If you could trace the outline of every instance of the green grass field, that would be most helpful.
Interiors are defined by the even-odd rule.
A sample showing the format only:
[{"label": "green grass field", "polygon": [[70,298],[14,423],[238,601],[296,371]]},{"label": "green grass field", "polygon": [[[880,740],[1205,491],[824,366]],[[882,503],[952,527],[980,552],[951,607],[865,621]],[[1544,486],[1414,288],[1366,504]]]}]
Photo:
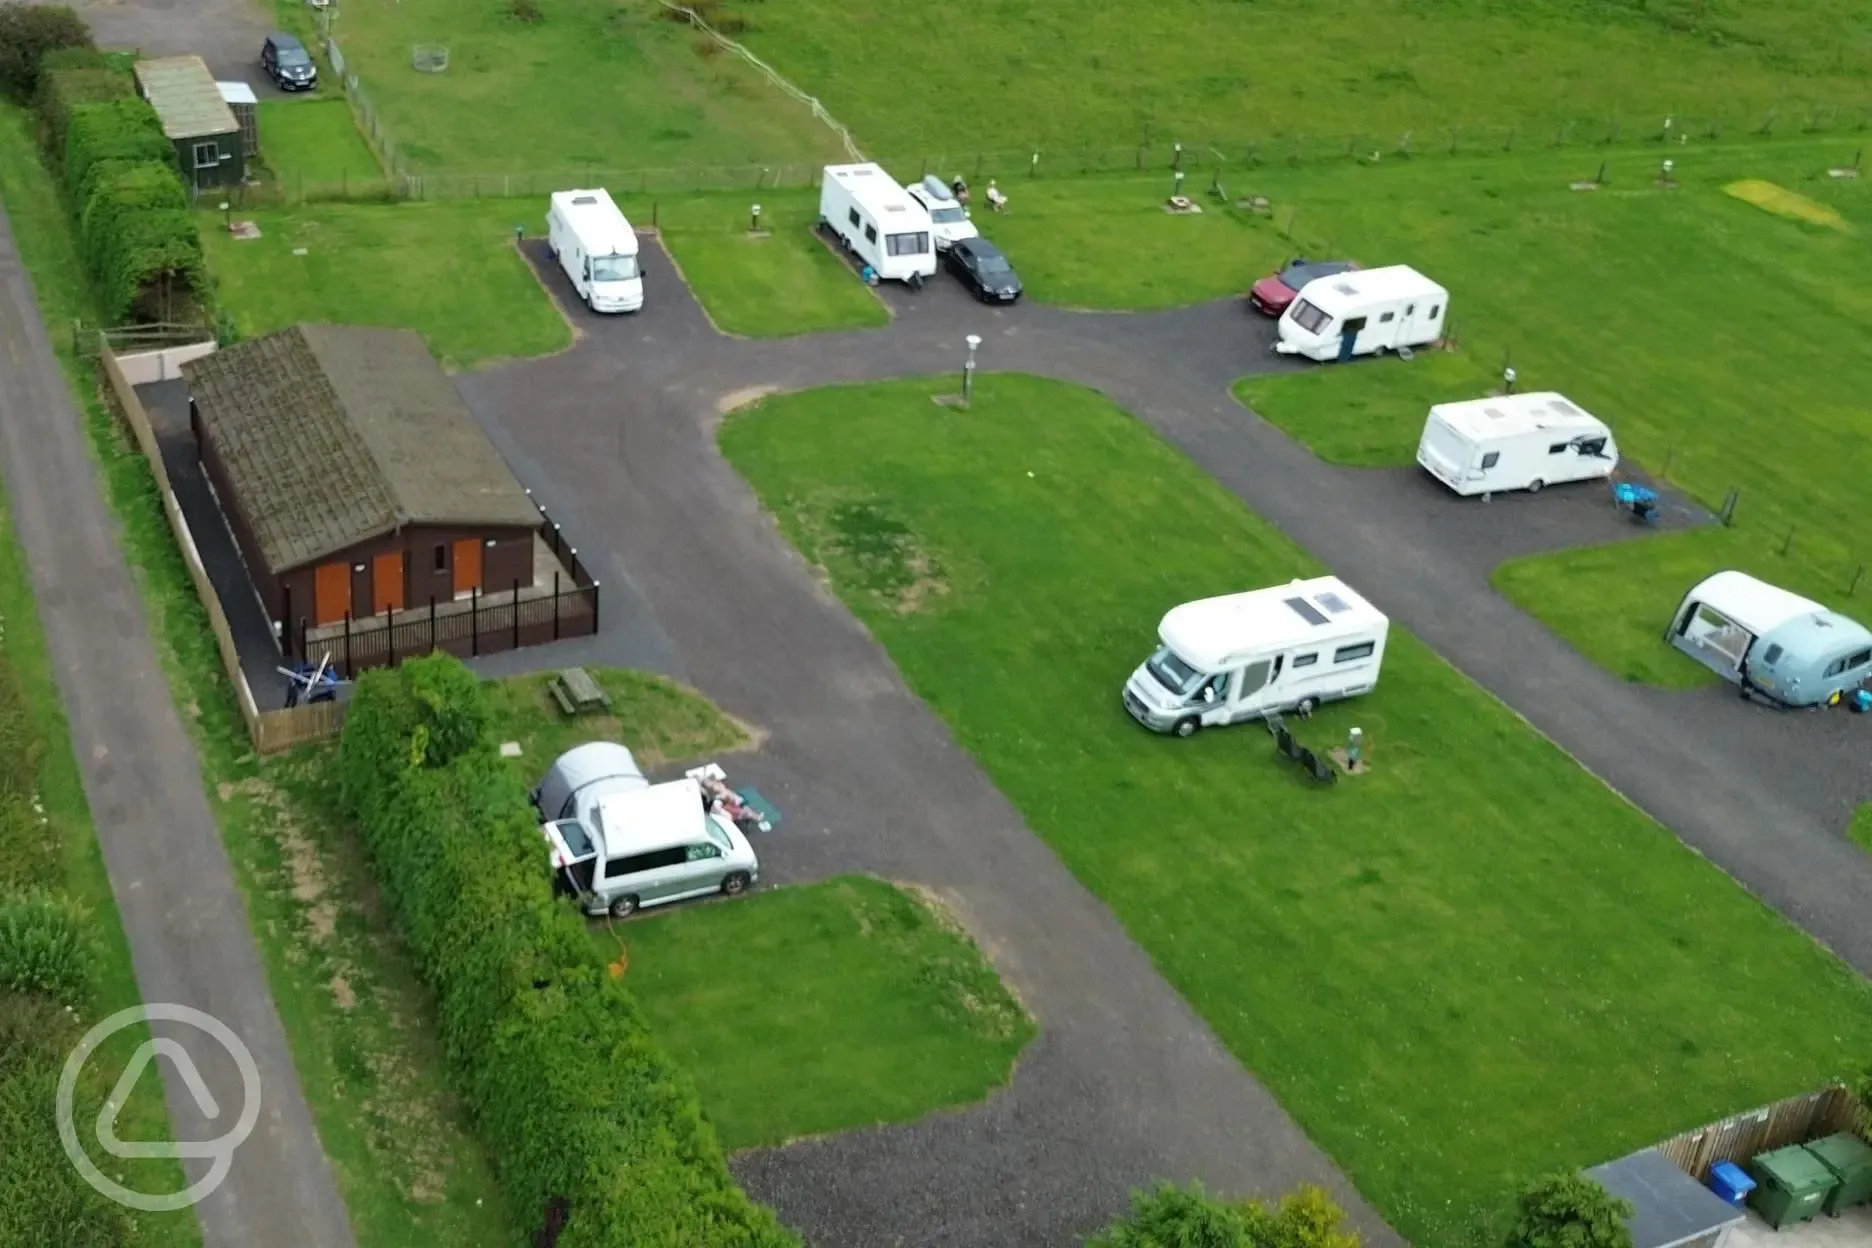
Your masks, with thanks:
[{"label": "green grass field", "polygon": [[1698,2],[1694,0],[1444,0],[1431,5],[1355,0],[1323,9],[1291,0],[1246,5],[1230,0],[1167,0],[1146,6],[1101,0],[1053,6],[1018,0],[908,8],[878,0],[724,0],[725,11],[752,24],[744,40],[879,150],[904,156],[1017,147],[1135,147],[1149,121],[1161,147],[1174,139],[1205,142],[1273,135],[1432,134],[1451,125],[1623,117],[1631,126],[1658,127],[1664,118],[1726,113],[1758,123],[1769,108],[1804,117],[1803,104],[1861,109],[1872,64],[1872,28],[1863,6],[1844,0]]},{"label": "green grass field", "polygon": [[[929,402],[937,382],[913,381],[774,397],[724,426],[722,447],[904,672],[1078,877],[1107,901],[1165,974],[1399,1230],[1416,1242],[1451,1247],[1497,1243],[1511,1191],[1535,1173],[1612,1158],[1692,1125],[1823,1082],[1872,1048],[1872,989],[1408,636],[1394,631],[1380,692],[1300,725],[1302,740],[1320,748],[1363,726],[1375,771],[1322,791],[1275,759],[1265,731],[1240,727],[1181,742],[1144,733],[1119,708],[1118,686],[1151,647],[1160,613],[1177,602],[1314,572],[1312,561],[1167,445],[1096,395],[1034,378],[987,376],[965,417]],[[949,588],[904,614],[904,596],[934,577]]]},{"label": "green grass field", "polygon": [[1869,852],[1872,852],[1872,805],[1865,805],[1858,810],[1850,828],[1850,838]]},{"label": "green grass field", "polygon": [[571,346],[572,332],[514,246],[513,227],[521,225],[534,236],[543,230],[544,205],[518,200],[465,200],[434,203],[326,204],[242,213],[261,227],[260,239],[236,240],[223,229],[220,213],[202,213],[202,237],[218,286],[218,298],[244,336],[254,336],[302,322],[328,322],[413,328],[421,332],[434,352],[449,366],[464,367],[506,357],[542,355]]},{"label": "green grass field", "polygon": [[936,1109],[976,1101],[1007,1082],[1014,1060],[1035,1029],[967,937],[911,894],[876,879],[848,876],[818,884],[758,892],[745,900],[681,907],[630,923],[594,926],[593,939],[607,960],[627,954],[627,978],[661,1043],[694,1077],[726,1148],[739,1149],[874,1124],[910,1121]]},{"label": "green grass field", "polygon": [[290,99],[266,99],[259,104],[262,161],[285,193],[298,194],[312,188],[329,188],[356,192],[382,185],[382,170],[356,125],[348,104],[340,97],[333,95]]},{"label": "green grass field", "polygon": [[555,673],[518,677],[488,685],[493,730],[502,740],[519,743],[522,752],[514,762],[530,790],[560,754],[578,744],[602,739],[627,744],[644,769],[709,757],[743,748],[750,742],[745,728],[698,694],[655,675],[627,669],[595,668],[587,669],[612,698],[612,707],[568,719],[552,700],[547,687],[557,678]]},{"label": "green grass field", "polygon": [[[1735,528],[1530,559],[1502,567],[1496,583],[1602,665],[1635,679],[1670,685],[1701,683],[1707,673],[1658,639],[1681,595],[1706,573],[1739,567],[1853,614],[1867,615],[1872,581],[1847,596],[1859,564],[1872,561],[1858,517],[1861,487],[1872,473],[1871,359],[1860,347],[1872,331],[1872,290],[1857,279],[1872,218],[1872,184],[1824,175],[1854,159],[1850,140],[1677,147],[1677,190],[1658,187],[1656,151],[1612,153],[1606,190],[1578,193],[1568,181],[1594,175],[1598,158],[1567,152],[1268,172],[1256,182],[1277,201],[1275,218],[1310,246],[1324,241],[1368,264],[1408,261],[1448,285],[1459,352],[1243,382],[1237,392],[1245,402],[1334,462],[1409,464],[1430,402],[1484,394],[1511,358],[1523,389],[1558,389],[1609,421],[1626,456],[1714,508],[1732,485],[1743,490]],[[1843,231],[1779,217],[1723,193],[1726,182],[1762,177],[1838,210],[1850,227]]]},{"label": "green grass field", "polygon": [[[443,0],[357,0],[346,7],[337,35],[349,70],[358,74],[405,167],[427,173],[476,174],[736,165],[833,159],[841,150],[831,131],[736,57],[704,53],[705,39],[685,26],[662,19],[651,0],[538,0],[539,22],[520,21],[505,0],[469,9]],[[412,46],[446,44],[450,66],[441,74],[422,74],[412,68]]]}]

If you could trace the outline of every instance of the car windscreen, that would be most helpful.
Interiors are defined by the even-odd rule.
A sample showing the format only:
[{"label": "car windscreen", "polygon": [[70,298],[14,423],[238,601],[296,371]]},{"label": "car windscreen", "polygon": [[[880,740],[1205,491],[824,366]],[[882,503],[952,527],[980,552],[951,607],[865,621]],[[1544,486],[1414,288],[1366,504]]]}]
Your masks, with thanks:
[{"label": "car windscreen", "polygon": [[733,844],[713,818],[705,819],[705,825],[708,836],[725,854],[733,851]]},{"label": "car windscreen", "polygon": [[997,275],[1011,273],[1011,268],[1005,257],[997,254],[988,254],[978,256],[977,270],[984,275]]},{"label": "car windscreen", "polygon": [[304,67],[311,63],[308,54],[302,47],[290,46],[281,46],[276,49],[276,57],[278,64],[284,67]]},{"label": "car windscreen", "polygon": [[1158,649],[1147,661],[1146,666],[1154,678],[1167,689],[1179,695],[1187,695],[1202,678],[1202,674],[1178,656],[1166,646]]},{"label": "car windscreen", "polygon": [[1289,317],[1304,330],[1310,333],[1318,333],[1331,321],[1326,313],[1305,299],[1299,299],[1293,304],[1288,313]]},{"label": "car windscreen", "polygon": [[624,255],[603,256],[592,259],[592,280],[600,282],[623,281],[633,280],[639,276],[636,257]]},{"label": "car windscreen", "polygon": [[968,219],[966,211],[957,205],[949,207],[936,207],[931,209],[930,214],[932,221],[937,224],[946,224],[959,223]]}]

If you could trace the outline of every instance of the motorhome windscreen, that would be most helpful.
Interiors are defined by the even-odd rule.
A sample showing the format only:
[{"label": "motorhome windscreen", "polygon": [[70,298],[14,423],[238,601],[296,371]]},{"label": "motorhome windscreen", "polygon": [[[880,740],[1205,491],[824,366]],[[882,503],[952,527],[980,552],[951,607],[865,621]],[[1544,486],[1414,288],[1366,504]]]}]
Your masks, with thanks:
[{"label": "motorhome windscreen", "polygon": [[920,255],[927,254],[930,248],[928,232],[913,232],[909,233],[890,234],[886,236],[887,253],[892,256]]},{"label": "motorhome windscreen", "polygon": [[592,262],[592,279],[599,282],[626,281],[635,279],[638,275],[637,257],[626,255],[612,255],[594,258]]},{"label": "motorhome windscreen", "polygon": [[1296,324],[1309,333],[1318,333],[1329,323],[1330,317],[1315,305],[1304,299],[1299,299],[1294,304],[1288,314]]},{"label": "motorhome windscreen", "polygon": [[1165,688],[1176,694],[1188,694],[1202,677],[1201,673],[1184,661],[1167,647],[1160,647],[1147,662],[1147,668],[1155,679]]},{"label": "motorhome windscreen", "polygon": [[938,207],[931,209],[930,214],[932,221],[937,224],[950,224],[963,222],[968,219],[966,211],[957,205],[950,207]]}]

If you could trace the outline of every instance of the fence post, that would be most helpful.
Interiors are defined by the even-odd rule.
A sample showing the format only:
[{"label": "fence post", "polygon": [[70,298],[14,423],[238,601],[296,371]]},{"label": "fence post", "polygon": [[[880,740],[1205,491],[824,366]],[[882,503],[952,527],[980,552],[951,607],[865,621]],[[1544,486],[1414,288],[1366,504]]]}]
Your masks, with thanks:
[{"label": "fence post", "polygon": [[520,648],[520,583],[518,578],[514,578],[512,584],[512,640],[514,649]]},{"label": "fence post", "polygon": [[474,587],[471,591],[471,657],[478,657],[478,601],[480,593],[479,587]]},{"label": "fence post", "polygon": [[395,607],[389,607],[387,614],[387,642],[389,666],[396,667],[395,632]]},{"label": "fence post", "polygon": [[560,639],[560,573],[556,570],[553,575],[554,586],[553,593],[553,606],[552,637],[555,642]]},{"label": "fence post", "polygon": [[344,632],[345,678],[350,679],[355,679],[355,671],[352,658],[351,633],[351,613],[347,610],[344,617]]},{"label": "fence post", "polygon": [[430,634],[428,651],[433,654],[437,646],[437,617],[436,600],[432,594],[429,600],[429,628]]},{"label": "fence post", "polygon": [[300,661],[306,661],[308,657],[308,622],[306,617],[300,617],[298,635],[298,652],[296,656]]},{"label": "fence post", "polygon": [[599,582],[594,579],[591,585],[591,597],[593,620],[592,634],[596,635],[599,630]]}]

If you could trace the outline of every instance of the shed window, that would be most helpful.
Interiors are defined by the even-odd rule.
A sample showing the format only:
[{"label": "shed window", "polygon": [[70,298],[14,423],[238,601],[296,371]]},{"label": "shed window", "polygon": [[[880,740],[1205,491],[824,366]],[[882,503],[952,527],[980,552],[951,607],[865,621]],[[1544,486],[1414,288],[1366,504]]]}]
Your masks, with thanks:
[{"label": "shed window", "polygon": [[434,546],[432,564],[433,570],[438,573],[448,571],[448,548],[446,544],[439,543]]},{"label": "shed window", "polygon": [[207,169],[216,167],[220,162],[220,155],[218,145],[213,142],[198,142],[193,145],[193,155],[194,169]]},{"label": "shed window", "polygon": [[1491,451],[1484,454],[1480,466],[1484,470],[1489,470],[1496,466],[1499,461],[1499,452]]},{"label": "shed window", "polygon": [[1334,662],[1338,664],[1350,662],[1371,656],[1375,649],[1375,642],[1365,642],[1338,648],[1334,654]]}]

